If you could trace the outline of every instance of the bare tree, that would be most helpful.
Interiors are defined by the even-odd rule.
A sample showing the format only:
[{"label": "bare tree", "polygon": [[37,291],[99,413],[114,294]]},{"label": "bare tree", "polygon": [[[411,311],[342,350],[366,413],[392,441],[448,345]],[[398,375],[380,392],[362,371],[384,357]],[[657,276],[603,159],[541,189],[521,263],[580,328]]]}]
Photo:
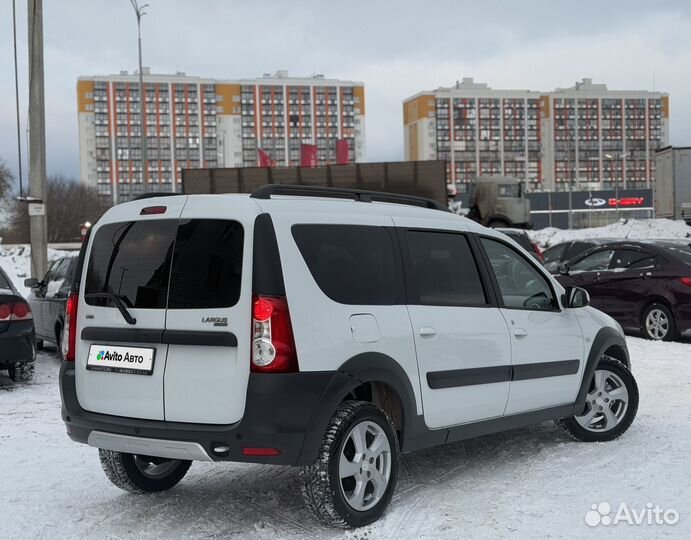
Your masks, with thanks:
[{"label": "bare tree", "polygon": [[11,196],[11,194],[14,182],[13,176],[11,172],[4,162],[5,161],[0,160],[0,201],[3,201]]},{"label": "bare tree", "polygon": [[[93,224],[109,208],[104,204],[94,188],[58,175],[49,177],[46,207],[48,222],[48,242],[65,242],[78,241],[80,237],[80,225],[88,221]],[[14,202],[11,207],[11,216],[9,225],[4,230],[5,242],[10,243],[28,242],[29,221],[26,203]]]}]

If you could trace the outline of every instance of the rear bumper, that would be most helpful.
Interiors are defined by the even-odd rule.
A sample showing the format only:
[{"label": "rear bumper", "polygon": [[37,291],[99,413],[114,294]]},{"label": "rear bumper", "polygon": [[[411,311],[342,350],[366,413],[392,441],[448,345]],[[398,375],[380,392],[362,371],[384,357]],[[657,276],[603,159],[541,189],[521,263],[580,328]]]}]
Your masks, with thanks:
[{"label": "rear bumper", "polygon": [[[163,457],[177,457],[164,450],[173,446],[190,449],[189,459],[204,459],[205,453],[211,461],[228,461],[293,465],[311,464],[316,458],[323,434],[315,431],[321,429],[321,422],[313,422],[322,395],[334,377],[339,377],[338,372],[308,372],[285,374],[250,374],[244,417],[240,422],[230,425],[197,424],[148,420],[108,415],[86,411],[79,404],[76,393],[74,363],[63,362],[60,371],[60,387],[62,402],[62,418],[66,425],[68,436],[74,441],[121,451],[131,448],[141,448],[140,452]],[[245,448],[276,448],[281,453],[277,456],[247,456],[241,451]],[[214,451],[220,447],[226,447],[226,452]],[[200,447],[203,453],[195,454]]]},{"label": "rear bumper", "polygon": [[19,363],[26,363],[34,360],[34,328],[33,321],[29,320],[27,321],[14,321],[8,324],[6,330],[0,334],[0,364]]}]

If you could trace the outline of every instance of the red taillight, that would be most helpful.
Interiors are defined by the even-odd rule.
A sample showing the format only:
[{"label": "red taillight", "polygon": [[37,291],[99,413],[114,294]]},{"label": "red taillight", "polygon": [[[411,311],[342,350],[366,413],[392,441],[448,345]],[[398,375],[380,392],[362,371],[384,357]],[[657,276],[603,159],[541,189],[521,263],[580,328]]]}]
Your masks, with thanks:
[{"label": "red taillight", "polygon": [[537,255],[540,260],[540,261],[544,262],[544,257],[542,252],[537,243],[533,242],[531,242],[534,251]]},{"label": "red taillight", "polygon": [[71,293],[68,297],[65,310],[65,317],[61,342],[62,354],[65,361],[75,361],[75,354],[77,327],[77,318],[78,300],[79,298],[77,293]]},{"label": "red taillight", "polygon": [[0,322],[5,322],[29,320],[34,319],[29,305],[24,302],[15,302],[0,305]]},{"label": "red taillight", "polygon": [[285,373],[298,371],[297,358],[287,302],[284,297],[255,297],[253,299],[253,334],[251,348],[251,372],[258,372]]},{"label": "red taillight", "polygon": [[679,279],[680,282],[685,285],[691,287],[691,277],[683,277]]},{"label": "red taillight", "polygon": [[140,212],[140,215],[150,215],[163,214],[166,212],[167,208],[166,206],[149,206],[151,207],[147,207],[143,208]]},{"label": "red taillight", "polygon": [[242,447],[242,454],[246,456],[278,456],[282,453],[278,449],[274,448],[266,447]]}]

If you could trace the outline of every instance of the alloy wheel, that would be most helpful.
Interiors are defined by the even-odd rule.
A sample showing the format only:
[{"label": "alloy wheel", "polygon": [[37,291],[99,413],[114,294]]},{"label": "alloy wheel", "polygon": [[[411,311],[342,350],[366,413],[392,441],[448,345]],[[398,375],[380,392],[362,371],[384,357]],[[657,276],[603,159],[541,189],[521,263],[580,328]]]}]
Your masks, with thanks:
[{"label": "alloy wheel", "polygon": [[609,370],[602,369],[595,371],[590,391],[587,395],[587,404],[586,411],[583,415],[575,417],[576,421],[586,430],[594,432],[601,432],[610,431],[620,423],[624,417],[628,408],[629,400],[628,390],[620,377]]},{"label": "alloy wheel", "polygon": [[645,321],[646,330],[649,336],[656,340],[663,340],[667,335],[670,328],[670,322],[666,313],[660,309],[651,309],[647,315]]},{"label": "alloy wheel", "polygon": [[338,471],[340,488],[343,495],[349,506],[358,511],[365,511],[373,507],[381,500],[385,493],[391,476],[392,456],[390,444],[387,435],[379,425],[371,421],[364,421],[354,425],[346,437],[340,453]]}]

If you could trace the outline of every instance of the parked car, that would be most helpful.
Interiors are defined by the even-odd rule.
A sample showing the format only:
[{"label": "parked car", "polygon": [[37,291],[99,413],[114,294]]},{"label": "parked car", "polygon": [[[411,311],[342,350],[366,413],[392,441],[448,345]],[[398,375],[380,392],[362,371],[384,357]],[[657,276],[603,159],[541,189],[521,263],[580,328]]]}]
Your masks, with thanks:
[{"label": "parked car", "polygon": [[170,489],[184,477],[192,460],[301,465],[300,480],[306,506],[319,520],[337,527],[358,527],[376,521],[390,502],[398,477],[400,453],[554,419],[570,436],[581,441],[610,441],[628,430],[637,411],[638,393],[621,328],[612,318],[588,306],[588,294],[582,289],[562,286],[525,251],[499,233],[451,213],[425,199],[344,189],[267,185],[248,195],[181,195],[132,201],[110,208],[92,229],[79,258],[85,262],[68,300],[64,330],[65,358],[60,371],[62,414],[70,438],[99,449],[100,461],[109,480],[126,491],[141,493]]},{"label": "parked car", "polygon": [[610,242],[589,250],[560,269],[561,275],[556,277],[562,285],[582,287],[590,293],[591,305],[614,317],[623,327],[642,332],[645,337],[656,340],[671,340],[691,330],[691,245],[688,240],[652,240],[648,241],[624,241]]},{"label": "parked car", "polygon": [[74,276],[77,264],[77,252],[71,254],[56,260],[50,266],[44,277],[39,281],[35,278],[27,278],[24,282],[26,286],[31,288],[31,292],[27,299],[33,311],[36,336],[36,347],[41,350],[45,341],[54,343],[60,353],[61,348],[60,344],[64,322],[65,306]]},{"label": "parked car", "polygon": [[526,231],[521,229],[505,228],[495,228],[516,242],[532,256],[542,264],[544,260],[543,254],[537,243],[533,241]]},{"label": "parked car", "polygon": [[33,377],[35,368],[34,325],[33,316],[30,306],[20,294],[5,272],[0,267],[0,370],[7,370],[11,380],[22,382],[28,381]]},{"label": "parked car", "polygon": [[584,239],[562,242],[548,248],[543,251],[544,263],[545,268],[552,274],[557,274],[559,266],[574,259],[579,255],[592,248],[605,243],[617,241],[617,239],[609,238],[591,238],[589,239]]}]

